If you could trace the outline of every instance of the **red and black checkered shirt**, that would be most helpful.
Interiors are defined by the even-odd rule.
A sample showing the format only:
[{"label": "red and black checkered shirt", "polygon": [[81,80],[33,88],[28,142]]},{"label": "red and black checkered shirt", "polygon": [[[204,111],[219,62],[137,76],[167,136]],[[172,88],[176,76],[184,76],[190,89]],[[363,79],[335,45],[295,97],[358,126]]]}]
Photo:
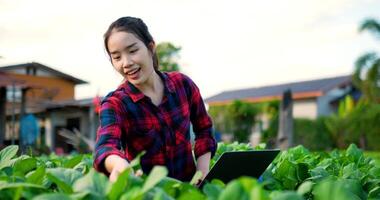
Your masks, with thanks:
[{"label": "red and black checkered shirt", "polygon": [[153,166],[158,165],[166,166],[169,172],[168,176],[184,181],[190,181],[196,170],[190,137],[190,124],[192,124],[195,137],[194,154],[196,158],[208,152],[214,155],[217,145],[212,133],[212,122],[206,111],[203,100],[197,87],[190,78],[178,72],[165,73],[157,72],[164,83],[164,95],[161,104],[157,106],[153,104],[150,98],[146,96],[134,86],[127,81],[116,90],[107,95],[101,104],[100,117],[100,126],[97,133],[94,161],[94,165],[95,169],[108,175],[104,165],[104,161],[107,156],[114,154],[131,161],[142,151],[146,151],[141,160],[142,169],[144,173],[149,173]]}]

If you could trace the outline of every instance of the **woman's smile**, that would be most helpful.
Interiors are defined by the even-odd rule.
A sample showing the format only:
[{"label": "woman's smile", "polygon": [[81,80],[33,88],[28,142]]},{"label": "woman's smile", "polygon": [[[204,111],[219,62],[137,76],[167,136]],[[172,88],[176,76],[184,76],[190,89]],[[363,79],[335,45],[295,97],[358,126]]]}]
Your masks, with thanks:
[{"label": "woman's smile", "polygon": [[130,79],[134,80],[138,79],[141,71],[141,68],[139,67],[134,69],[133,69],[126,72],[126,75],[128,79]]}]

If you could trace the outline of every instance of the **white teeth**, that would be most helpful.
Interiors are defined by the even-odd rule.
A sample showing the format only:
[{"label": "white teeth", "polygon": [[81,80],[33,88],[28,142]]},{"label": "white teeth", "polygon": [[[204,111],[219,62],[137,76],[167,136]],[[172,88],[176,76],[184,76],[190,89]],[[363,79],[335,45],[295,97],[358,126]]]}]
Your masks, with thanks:
[{"label": "white teeth", "polygon": [[127,73],[129,75],[131,75],[135,73],[140,69],[138,67],[137,69]]}]

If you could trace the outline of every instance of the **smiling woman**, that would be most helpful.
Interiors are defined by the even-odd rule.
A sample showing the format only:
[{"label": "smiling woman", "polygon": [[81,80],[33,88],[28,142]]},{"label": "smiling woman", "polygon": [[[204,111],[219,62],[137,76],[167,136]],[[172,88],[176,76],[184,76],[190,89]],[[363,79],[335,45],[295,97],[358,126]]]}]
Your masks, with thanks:
[{"label": "smiling woman", "polygon": [[[158,71],[158,61],[155,50],[155,43],[146,26],[141,19],[130,17],[122,17],[111,24],[104,37],[104,44],[113,66],[124,78],[124,82],[114,91],[105,97],[101,104],[100,115],[100,126],[98,130],[94,166],[97,170],[108,175],[111,181],[115,181],[121,172],[129,167],[129,162],[142,152],[146,152],[141,158],[141,166],[144,173],[149,173],[155,165],[165,166],[168,170],[168,176],[184,181],[190,181],[197,169],[203,173],[203,179],[208,172],[210,159],[215,153],[217,145],[212,135],[212,122],[206,111],[203,101],[198,88],[190,78],[178,72],[165,73]],[[194,152],[197,162],[194,162],[192,145],[190,141],[190,124],[192,124],[195,135],[195,141]]]}]

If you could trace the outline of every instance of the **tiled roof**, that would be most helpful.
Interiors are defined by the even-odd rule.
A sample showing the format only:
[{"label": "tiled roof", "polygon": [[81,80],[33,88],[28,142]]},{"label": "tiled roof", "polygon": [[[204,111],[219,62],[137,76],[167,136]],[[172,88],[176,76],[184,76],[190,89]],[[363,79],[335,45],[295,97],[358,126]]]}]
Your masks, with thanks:
[{"label": "tiled roof", "polygon": [[347,75],[345,76],[340,76],[336,77],[305,81],[288,83],[283,84],[252,88],[238,90],[226,91],[210,97],[205,100],[208,103],[229,101],[237,99],[251,99],[269,97],[277,96],[282,95],[282,93],[288,89],[290,89],[293,94],[301,93],[316,92],[320,92],[324,93],[334,88],[339,86],[343,86],[351,83],[351,75]]},{"label": "tiled roof", "polygon": [[87,83],[86,81],[82,80],[65,73],[59,71],[42,64],[36,62],[33,62],[29,63],[25,63],[21,64],[4,66],[0,67],[0,72],[7,72],[8,70],[17,69],[22,69],[26,67],[32,67],[47,71],[55,75],[64,79],[69,80],[75,83],[76,84],[82,84]]}]

